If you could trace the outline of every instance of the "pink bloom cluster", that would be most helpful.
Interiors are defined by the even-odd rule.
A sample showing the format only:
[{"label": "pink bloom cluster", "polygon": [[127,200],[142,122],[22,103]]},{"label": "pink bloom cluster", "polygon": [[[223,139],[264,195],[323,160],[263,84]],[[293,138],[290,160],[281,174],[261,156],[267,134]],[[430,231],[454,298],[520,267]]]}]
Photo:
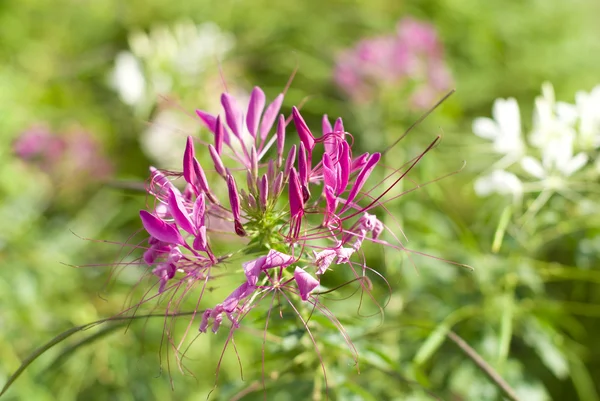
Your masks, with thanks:
[{"label": "pink bloom cluster", "polygon": [[398,23],[396,33],[362,40],[353,48],[343,51],[337,58],[334,80],[354,101],[365,102],[372,99],[378,91],[387,86],[406,87],[412,90],[411,103],[413,107],[420,109],[428,107],[439,94],[450,89],[452,84],[451,75],[445,63],[442,45],[439,40],[435,28],[429,24],[417,21],[411,18],[405,18]]},{"label": "pink bloom cluster", "polygon": [[[263,254],[255,259],[241,263],[243,278],[240,285],[218,305],[204,310],[199,329],[205,333],[212,321],[212,331],[216,333],[226,316],[236,328],[245,314],[271,291],[280,291],[290,302],[294,296],[315,306],[320,277],[334,264],[351,264],[351,256],[359,250],[365,238],[376,241],[384,229],[382,222],[367,212],[379,202],[361,191],[381,157],[379,153],[354,155],[340,118],[332,125],[325,114],[322,123],[322,134],[316,138],[295,106],[289,119],[280,113],[283,93],[266,107],[265,93],[254,87],[247,107],[243,108],[227,92],[221,96],[223,115],[215,115],[197,109],[200,120],[213,133],[213,140],[202,147],[212,161],[210,168],[205,170],[198,160],[194,139],[189,137],[184,151],[182,173],[166,173],[152,167],[148,192],[156,201],[152,209],[140,211],[142,223],[150,238],[144,260],[158,277],[160,294],[184,284],[200,282],[204,285],[217,277],[223,262],[231,259],[233,254]],[[218,255],[213,252],[215,238],[211,233],[229,231],[246,241],[245,248],[232,254]],[[285,150],[287,124],[293,121],[300,141]],[[227,189],[225,202],[220,201],[226,191],[215,190],[206,172],[214,173]],[[245,178],[246,188],[238,188],[239,178]],[[370,200],[364,208],[358,204],[366,197]],[[175,184],[182,177],[182,189]],[[225,161],[234,163],[228,168]]]},{"label": "pink bloom cluster", "polygon": [[109,176],[112,172],[112,165],[104,155],[101,146],[89,132],[79,129],[57,134],[41,124],[29,128],[20,134],[13,144],[13,150],[16,156],[25,161],[37,165],[42,170],[56,177],[66,175],[72,178],[73,173],[81,174],[93,179],[100,180]]}]

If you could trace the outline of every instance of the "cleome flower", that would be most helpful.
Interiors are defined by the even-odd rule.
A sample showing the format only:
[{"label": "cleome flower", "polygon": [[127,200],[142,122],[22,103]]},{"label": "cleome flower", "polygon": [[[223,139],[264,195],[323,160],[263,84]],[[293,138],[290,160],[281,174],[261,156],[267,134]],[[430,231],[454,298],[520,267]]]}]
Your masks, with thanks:
[{"label": "cleome flower", "polygon": [[[265,93],[259,88],[254,88],[246,108],[242,108],[233,97],[226,93],[222,95],[223,114],[218,116],[197,109],[200,120],[213,133],[213,141],[205,147],[212,161],[211,170],[219,176],[227,190],[227,200],[223,201],[209,185],[209,179],[196,154],[194,138],[188,137],[183,156],[183,171],[179,174],[162,172],[151,166],[148,194],[155,199],[153,209],[139,211],[142,224],[150,236],[144,259],[160,282],[157,290],[161,293],[185,283],[206,282],[213,280],[222,263],[237,254],[264,254],[242,264],[244,280],[223,302],[204,311],[199,330],[204,333],[212,320],[212,331],[217,332],[225,315],[235,329],[256,298],[271,290],[284,290],[306,302],[317,302],[312,294],[319,284],[318,278],[333,265],[349,264],[353,254],[358,251],[366,237],[376,241],[385,228],[376,216],[366,212],[378,203],[374,200],[365,208],[358,203],[364,196],[362,189],[381,158],[379,153],[354,156],[341,119],[332,124],[324,115],[321,136],[315,137],[296,107],[292,108],[292,118],[300,141],[285,152],[287,120],[280,112],[284,94],[279,95],[266,107]],[[245,249],[226,255],[216,255],[213,251],[211,233],[213,226],[234,233],[245,240]],[[323,215],[321,223],[311,223],[311,216]],[[274,146],[274,157],[264,160]],[[236,166],[226,166],[225,160],[232,160]],[[246,182],[246,188],[239,188],[240,182]]]},{"label": "cleome flower", "polygon": [[[332,122],[327,115],[323,116],[320,133],[315,134],[295,106],[287,118],[280,112],[284,96],[280,94],[268,103],[263,91],[256,86],[244,107],[228,92],[221,95],[222,113],[215,115],[199,109],[196,114],[212,136],[207,143],[188,136],[183,154],[181,172],[164,171],[151,167],[147,192],[151,200],[149,209],[140,211],[141,222],[150,238],[143,259],[155,277],[158,292],[140,302],[167,295],[166,316],[176,316],[184,296],[190,296],[194,287],[200,287],[196,306],[184,338],[194,321],[201,333],[218,332],[225,325],[229,331],[227,345],[245,317],[261,303],[273,305],[273,297],[286,302],[301,321],[318,353],[317,343],[302,312],[323,314],[341,333],[356,361],[358,356],[341,323],[320,300],[319,289],[330,291],[331,281],[321,288],[321,280],[333,269],[342,271],[346,278],[337,287],[356,282],[379,309],[383,309],[372,295],[368,273],[386,280],[367,264],[361,248],[366,241],[381,244],[399,251],[407,250],[372,210],[401,195],[395,194],[383,200],[391,190],[435,143],[410,163],[407,172],[395,169],[376,185],[369,184],[370,177],[381,160],[381,153],[353,154],[352,139],[339,118]],[[214,288],[224,289],[229,285],[233,285],[221,302],[209,302],[202,295]],[[286,133],[292,125],[298,135],[294,142]],[[225,276],[234,277],[233,282],[220,279]],[[391,242],[384,240],[384,235],[393,238]]]}]

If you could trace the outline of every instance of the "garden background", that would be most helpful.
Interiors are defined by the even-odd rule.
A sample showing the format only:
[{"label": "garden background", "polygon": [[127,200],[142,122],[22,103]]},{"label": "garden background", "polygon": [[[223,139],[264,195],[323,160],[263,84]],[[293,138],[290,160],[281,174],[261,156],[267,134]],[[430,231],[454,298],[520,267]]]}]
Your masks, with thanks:
[{"label": "garden background", "polygon": [[[368,82],[370,91],[355,96],[335,77],[345,52],[363,39],[392,35],[405,17],[435,26],[455,93],[397,144],[385,164],[407,163],[440,134],[443,140],[411,171],[411,182],[422,183],[444,177],[386,205],[409,239],[409,248],[430,256],[383,251],[372,245],[364,251],[391,285],[375,281],[374,294],[388,302],[384,319],[359,317],[355,301],[336,302],[335,310],[360,352],[360,375],[349,359],[346,343],[326,319],[313,318],[320,329],[321,360],[297,320],[284,318],[273,326],[262,367],[262,323],[249,323],[236,342],[244,368],[242,380],[236,355],[229,351],[219,370],[218,384],[210,398],[222,400],[296,399],[371,400],[502,400],[502,391],[448,335],[456,333],[508,382],[521,400],[600,400],[600,273],[597,256],[600,249],[599,180],[596,146],[586,150],[586,166],[565,178],[542,205],[535,188],[518,199],[512,191],[475,192],[477,180],[487,176],[502,156],[472,130],[477,117],[491,117],[495,99],[512,97],[518,101],[524,134],[535,128],[532,117],[543,83],[552,83],[557,100],[574,104],[577,91],[589,92],[600,83],[600,3],[594,0],[554,1],[393,1],[389,0],[272,2],[264,1],[145,1],[2,0],[0,12],[0,386],[33,350],[69,328],[118,314],[129,300],[151,287],[132,289],[144,272],[134,264],[113,275],[115,263],[129,257],[120,245],[141,228],[138,212],[147,203],[140,186],[147,178],[149,165],[178,169],[187,134],[207,135],[193,113],[196,108],[218,111],[219,94],[225,89],[242,97],[257,84],[273,99],[294,75],[282,107],[286,115],[299,103],[309,125],[319,131],[321,115],[340,116],[359,149],[374,152],[392,143],[447,91],[438,88],[426,107],[410,101],[417,84],[412,77],[391,83]],[[19,377],[3,397],[7,400],[203,400],[214,386],[216,367],[226,333],[204,335],[191,345],[183,373],[160,352],[164,321],[159,316],[125,325],[102,325],[77,333],[41,356]],[[144,77],[129,74],[118,66],[137,66]],[[445,261],[472,265],[473,272]],[[327,369],[328,379],[324,385],[321,361]],[[600,104],[595,103],[596,122],[600,120]]]}]

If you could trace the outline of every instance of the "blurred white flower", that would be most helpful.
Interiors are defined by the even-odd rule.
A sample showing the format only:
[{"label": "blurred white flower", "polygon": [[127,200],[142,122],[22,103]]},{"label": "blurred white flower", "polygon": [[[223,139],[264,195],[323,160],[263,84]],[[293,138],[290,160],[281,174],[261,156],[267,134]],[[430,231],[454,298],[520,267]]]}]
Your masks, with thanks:
[{"label": "blurred white flower", "polygon": [[523,186],[520,180],[515,174],[502,170],[494,170],[491,174],[479,178],[475,181],[474,188],[477,195],[482,197],[497,193],[503,195],[512,195],[516,198],[520,197],[523,191]]},{"label": "blurred white flower", "polygon": [[592,150],[600,147],[600,85],[592,89],[590,93],[582,92],[584,91],[577,92],[575,97],[577,110],[579,115],[579,122],[577,140],[578,147],[583,150]]},{"label": "blurred white flower", "polygon": [[218,26],[210,22],[197,25],[190,21],[184,21],[176,24],[171,28],[164,26],[153,27],[149,33],[138,31],[132,33],[129,37],[130,52],[122,52],[117,56],[113,73],[114,85],[124,102],[147,111],[156,103],[159,94],[168,94],[176,88],[181,89],[198,84],[199,75],[221,60],[234,46],[233,34],[221,31]]},{"label": "blurred white flower", "polygon": [[575,139],[575,132],[574,125],[576,121],[576,111],[566,103],[556,104],[553,86],[547,82],[542,85],[542,96],[536,98],[533,124],[533,128],[529,136],[529,141],[531,145],[541,150],[545,154],[545,148],[555,146],[554,144],[569,140]]},{"label": "blurred white flower", "polygon": [[588,156],[583,151],[573,156],[573,137],[565,136],[546,143],[542,151],[542,158],[541,162],[536,158],[529,156],[524,157],[521,162],[522,168],[532,176],[541,180],[550,180],[546,183],[554,188],[562,182],[562,178],[566,178],[571,176],[577,171],[584,167],[588,160]]},{"label": "blurred white flower", "polygon": [[494,103],[492,111],[493,119],[485,117],[476,118],[473,123],[472,129],[475,134],[483,138],[488,139],[493,141],[493,148],[495,152],[510,156],[516,160],[522,155],[524,149],[524,145],[521,133],[521,122],[519,108],[517,101],[513,98],[507,99],[497,99]]},{"label": "blurred white flower", "polygon": [[140,102],[144,96],[146,84],[140,64],[134,55],[126,50],[118,54],[115,60],[115,66],[112,74],[111,81],[112,86],[118,93],[123,102],[130,105],[134,105]]},{"label": "blurred white flower", "polygon": [[187,136],[195,134],[200,129],[200,124],[180,111],[175,109],[164,109],[159,112],[140,137],[140,141],[141,147],[145,154],[162,167],[176,170],[181,168],[182,143],[184,144]]}]

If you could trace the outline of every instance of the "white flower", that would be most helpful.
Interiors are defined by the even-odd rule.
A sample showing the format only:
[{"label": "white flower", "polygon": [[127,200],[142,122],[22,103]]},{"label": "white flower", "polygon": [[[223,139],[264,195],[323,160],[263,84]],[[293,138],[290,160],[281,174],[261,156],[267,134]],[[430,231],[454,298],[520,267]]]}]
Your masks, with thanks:
[{"label": "white flower", "polygon": [[542,96],[536,99],[533,125],[533,129],[529,136],[529,141],[532,146],[542,150],[555,143],[574,139],[575,135],[574,125],[576,120],[576,112],[568,104],[564,103],[557,104],[555,101],[554,91],[552,85],[547,82],[542,85]]},{"label": "white flower", "polygon": [[142,70],[139,62],[135,56],[129,52],[121,52],[116,56],[115,65],[111,79],[112,86],[116,89],[123,102],[130,105],[136,105],[143,99],[146,88],[146,84]]},{"label": "white flower", "polygon": [[[583,152],[573,155],[573,138],[568,136],[563,136],[562,138],[558,138],[546,143],[542,151],[542,162],[528,155],[522,159],[521,165],[524,170],[532,176],[541,180],[550,179],[557,179],[569,177],[577,171],[584,167],[588,160],[588,156]],[[550,181],[549,184],[553,183],[555,181]]]},{"label": "white flower", "polygon": [[181,144],[184,143],[187,135],[193,135],[199,128],[199,124],[191,118],[177,110],[166,109],[160,111],[140,137],[140,142],[142,150],[153,160],[162,167],[176,169],[181,169]]},{"label": "white flower", "polygon": [[481,197],[496,193],[503,195],[512,195],[516,198],[520,197],[523,191],[522,183],[515,174],[502,170],[495,170],[490,174],[477,179],[474,185],[474,189],[477,195]]},{"label": "white flower", "polygon": [[579,122],[577,140],[577,144],[580,149],[587,150],[592,150],[600,147],[600,85],[597,86],[589,93],[581,91],[576,93],[576,108],[579,114]]},{"label": "white flower", "polygon": [[521,134],[521,122],[519,108],[517,101],[513,98],[507,99],[496,99],[493,106],[492,113],[493,119],[482,117],[474,119],[472,130],[475,134],[483,138],[492,140],[494,151],[502,154],[514,156],[518,158],[523,152],[524,146]]}]

